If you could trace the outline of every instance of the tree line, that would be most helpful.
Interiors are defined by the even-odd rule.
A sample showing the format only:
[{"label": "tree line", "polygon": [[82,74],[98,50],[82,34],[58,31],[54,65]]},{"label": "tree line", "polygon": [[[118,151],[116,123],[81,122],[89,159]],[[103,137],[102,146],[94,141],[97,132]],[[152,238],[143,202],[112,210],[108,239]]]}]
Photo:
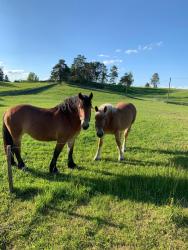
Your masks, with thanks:
[{"label": "tree line", "polygon": [[0,68],[0,82],[9,82],[9,79],[7,75],[5,74],[4,73],[2,68]]},{"label": "tree line", "polygon": [[[70,81],[74,82],[79,83],[91,82],[105,84],[103,83],[117,84],[117,81],[119,75],[117,66],[113,65],[109,71],[105,64],[98,61],[87,62],[86,57],[82,55],[78,55],[73,61],[73,62],[70,68],[66,63],[64,59],[60,59],[58,63],[54,66],[51,72],[50,80],[55,81],[61,82],[64,81]],[[122,85],[131,86],[134,81],[133,76],[131,72],[127,73],[125,73],[118,83],[118,84]]]},{"label": "tree line", "polygon": [[[119,80],[119,74],[117,65],[112,65],[109,70],[104,63],[97,61],[88,62],[84,55],[79,55],[74,58],[72,65],[69,67],[66,63],[64,59],[60,59],[57,64],[56,63],[52,69],[49,81],[59,82],[68,81],[82,84],[87,83],[98,83],[103,84],[107,83],[117,85],[121,85],[129,87],[133,84],[134,78],[132,72],[125,72],[123,76]],[[144,87],[157,87],[160,81],[158,73],[153,73],[150,83],[146,83]],[[27,77],[27,81],[31,82],[35,82],[39,81],[39,77],[33,72],[30,72]],[[7,74],[4,78],[4,74],[3,71],[0,67],[0,81],[9,81]]]}]

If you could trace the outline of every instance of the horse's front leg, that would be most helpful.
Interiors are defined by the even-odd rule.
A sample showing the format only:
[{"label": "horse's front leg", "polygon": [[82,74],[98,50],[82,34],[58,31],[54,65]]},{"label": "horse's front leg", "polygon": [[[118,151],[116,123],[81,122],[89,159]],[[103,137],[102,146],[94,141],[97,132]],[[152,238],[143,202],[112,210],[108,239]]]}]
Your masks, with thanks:
[{"label": "horse's front leg", "polygon": [[115,136],[117,147],[118,147],[119,155],[118,160],[120,161],[124,160],[124,155],[122,150],[121,141],[120,133],[118,131],[116,134],[115,132]]},{"label": "horse's front leg", "polygon": [[98,144],[98,148],[96,154],[94,158],[94,160],[101,160],[101,153],[103,142],[103,138],[99,138]]},{"label": "horse's front leg", "polygon": [[75,163],[73,159],[73,153],[75,138],[72,138],[72,139],[68,141],[67,145],[68,149],[68,168],[74,169],[77,165]]},{"label": "horse's front leg", "polygon": [[66,143],[67,142],[57,142],[53,155],[53,157],[51,161],[49,169],[50,171],[50,173],[57,173],[58,171],[57,167],[56,166],[57,160],[59,156],[59,155],[61,152],[63,148]]}]

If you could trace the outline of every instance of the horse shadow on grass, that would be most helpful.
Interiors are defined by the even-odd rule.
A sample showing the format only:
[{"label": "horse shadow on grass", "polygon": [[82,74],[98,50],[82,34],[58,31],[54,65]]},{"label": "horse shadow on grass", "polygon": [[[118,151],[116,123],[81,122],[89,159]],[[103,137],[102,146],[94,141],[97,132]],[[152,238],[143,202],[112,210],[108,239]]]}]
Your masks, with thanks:
[{"label": "horse shadow on grass", "polygon": [[[32,168],[27,171],[34,177],[45,179],[51,182],[66,182],[71,184],[73,190],[67,190],[67,188],[59,185],[52,191],[50,199],[43,199],[45,195],[45,190],[39,190],[34,188],[23,190],[17,189],[16,197],[23,200],[27,200],[32,199],[36,194],[41,194],[41,198],[46,201],[39,206],[41,207],[36,208],[35,212],[31,221],[27,227],[23,236],[27,237],[31,234],[32,230],[36,225],[36,223],[40,223],[41,214],[43,217],[52,212],[62,212],[72,217],[81,218],[85,220],[97,222],[100,225],[110,226],[116,228],[122,228],[126,225],[111,222],[107,219],[96,216],[82,215],[76,212],[76,208],[80,206],[87,205],[91,199],[97,196],[109,195],[114,197],[121,201],[124,200],[130,200],[134,202],[149,203],[160,206],[171,204],[172,199],[175,204],[181,205],[183,207],[188,207],[188,191],[187,193],[188,180],[183,178],[177,178],[169,176],[162,176],[158,175],[154,176],[136,175],[124,175],[109,173],[107,171],[101,170],[93,171],[93,176],[85,176],[81,173],[89,169],[82,170],[78,176],[78,172],[74,175],[75,170],[71,170],[70,173],[60,173],[56,175],[52,175],[46,172]],[[76,192],[74,192],[77,188],[83,186],[85,191],[77,197]],[[187,218],[183,218],[182,224],[181,222],[178,226],[187,225]],[[178,218],[174,218],[174,222],[178,221]]]},{"label": "horse shadow on grass", "polygon": [[89,192],[89,197],[91,198],[94,196],[99,194],[104,195],[111,195],[116,197],[121,200],[127,199],[133,201],[146,203],[150,203],[161,206],[169,203],[169,199],[173,198],[175,203],[181,203],[181,205],[187,207],[188,205],[188,191],[187,193],[188,180],[185,178],[177,178],[170,176],[161,176],[156,174],[156,176],[136,175],[132,175],[108,174],[101,172],[101,176],[97,177],[95,172],[91,177],[83,176],[81,170],[79,175],[74,176],[74,172],[70,172],[69,174],[58,173],[55,177],[50,175],[51,174],[41,172],[34,169],[29,169],[30,174],[38,178],[42,178],[46,179],[50,181],[67,182],[72,182],[75,186],[82,185],[88,188]]}]

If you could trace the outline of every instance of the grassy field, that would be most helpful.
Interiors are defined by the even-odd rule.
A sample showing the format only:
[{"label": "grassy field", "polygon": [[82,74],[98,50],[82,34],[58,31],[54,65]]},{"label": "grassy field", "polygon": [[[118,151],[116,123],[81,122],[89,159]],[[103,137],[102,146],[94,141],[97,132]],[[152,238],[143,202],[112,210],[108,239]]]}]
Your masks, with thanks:
[{"label": "grassy field", "polygon": [[[97,145],[97,140],[94,127],[94,114],[93,112],[89,130],[81,132],[76,142],[74,154],[75,162],[80,166],[79,170],[71,170],[67,168],[67,153],[65,148],[58,160],[59,175],[53,176],[49,174],[48,166],[51,159],[55,143],[38,142],[25,135],[22,144],[23,148],[22,153],[29,170],[24,172],[14,168],[13,172],[15,191],[11,196],[8,191],[6,158],[2,149],[2,134],[0,142],[0,165],[0,249],[144,249],[188,249],[188,107],[184,105],[166,104],[163,100],[167,97],[163,90],[152,91],[147,95],[143,91],[135,93],[130,99],[122,94],[94,91],[93,103],[94,106],[106,102],[115,104],[119,101],[132,102],[137,107],[138,113],[137,119],[128,138],[126,160],[120,164],[117,160],[118,154],[113,136],[106,136],[102,155],[103,159],[99,162],[93,161]],[[67,85],[56,85],[23,83],[17,84],[0,85],[0,116],[10,106],[22,103],[28,103],[44,107],[52,107],[61,102],[65,97],[79,93],[77,92],[89,93],[89,90]],[[188,91],[179,91],[173,90],[172,97],[174,101],[183,102],[188,100]]]}]

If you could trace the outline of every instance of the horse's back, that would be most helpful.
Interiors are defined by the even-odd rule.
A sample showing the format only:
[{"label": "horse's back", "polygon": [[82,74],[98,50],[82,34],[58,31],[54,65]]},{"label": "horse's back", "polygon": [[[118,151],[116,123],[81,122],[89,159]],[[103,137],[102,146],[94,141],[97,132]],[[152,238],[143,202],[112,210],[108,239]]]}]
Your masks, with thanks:
[{"label": "horse's back", "polygon": [[117,116],[119,116],[119,119],[122,124],[127,127],[131,126],[131,124],[135,121],[136,115],[136,107],[131,103],[125,103],[121,102],[116,105],[117,111]]}]

